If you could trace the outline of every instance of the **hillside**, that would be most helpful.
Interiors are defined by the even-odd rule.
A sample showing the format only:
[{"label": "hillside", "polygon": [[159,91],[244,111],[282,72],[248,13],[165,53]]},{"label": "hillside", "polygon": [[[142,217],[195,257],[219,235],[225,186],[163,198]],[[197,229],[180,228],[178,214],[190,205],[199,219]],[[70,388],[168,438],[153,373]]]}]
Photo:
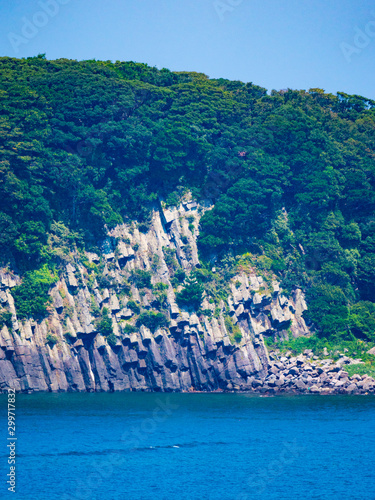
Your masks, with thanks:
[{"label": "hillside", "polygon": [[[365,360],[362,373],[373,373],[375,356],[366,353],[375,343],[375,102],[357,95],[329,94],[320,89],[268,91],[254,84],[210,78],[200,73],[176,73],[131,62],[48,60],[42,55],[26,59],[0,58],[0,146],[1,150],[0,243],[2,273],[0,323],[2,330],[2,388],[10,378],[17,379],[21,390],[109,390],[114,387],[153,390],[256,388],[259,381],[271,376],[268,349],[274,349],[275,362],[280,362],[282,351],[327,353],[328,365],[345,354]],[[277,386],[284,390],[300,390],[288,381]],[[157,352],[168,343],[165,352],[158,361]],[[331,388],[329,376],[320,386]],[[163,381],[154,382],[165,368]]]}]

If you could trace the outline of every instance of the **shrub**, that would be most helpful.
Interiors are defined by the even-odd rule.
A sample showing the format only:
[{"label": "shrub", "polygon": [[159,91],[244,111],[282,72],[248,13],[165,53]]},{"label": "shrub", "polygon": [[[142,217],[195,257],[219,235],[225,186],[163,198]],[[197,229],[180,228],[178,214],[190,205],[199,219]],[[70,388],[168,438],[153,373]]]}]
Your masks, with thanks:
[{"label": "shrub", "polygon": [[234,332],[233,336],[235,341],[238,343],[242,340],[242,334],[239,328],[235,324]]},{"label": "shrub", "polygon": [[4,326],[8,326],[6,327],[10,328],[12,327],[12,323],[11,318],[12,320],[12,315],[9,311],[5,311],[5,310],[0,313],[0,328],[1,330]]},{"label": "shrub", "polygon": [[[159,261],[160,263],[160,259],[158,254],[154,254],[152,259],[151,268],[152,272],[155,273],[157,272],[160,266]],[[151,281],[150,283],[150,288],[151,286]]]},{"label": "shrub", "polygon": [[202,309],[204,310],[200,310],[200,313],[205,316],[210,318],[211,316],[212,318],[212,311],[209,309]]},{"label": "shrub", "polygon": [[131,294],[131,286],[129,282],[125,279],[118,285],[118,293],[123,296],[126,295],[126,296],[130,296]]},{"label": "shrub", "polygon": [[271,266],[272,272],[273,270],[276,274],[281,273],[286,270],[286,265],[284,259],[280,258],[282,259],[273,259]]},{"label": "shrub", "polygon": [[218,319],[220,317],[221,309],[220,307],[215,307],[214,313],[213,314],[216,319]]},{"label": "shrub", "polygon": [[126,323],[124,328],[124,332],[128,334],[136,332],[138,330],[137,327],[128,323]]},{"label": "shrub", "polygon": [[178,195],[176,192],[173,192],[169,193],[166,199],[166,205],[169,206],[178,206],[180,202],[179,199]]},{"label": "shrub", "polygon": [[73,318],[74,314],[74,307],[70,305],[64,305],[64,310],[65,316],[70,318],[71,319]]},{"label": "shrub", "polygon": [[173,288],[177,288],[178,287],[180,283],[178,279],[174,277],[170,279],[170,282]]},{"label": "shrub", "polygon": [[58,337],[55,335],[51,334],[47,334],[46,339],[46,344],[49,344],[53,346],[57,344],[58,342]]},{"label": "shrub", "polygon": [[91,297],[91,310],[94,316],[94,317],[98,317],[100,314],[100,309],[96,302],[94,297],[92,295]]},{"label": "shrub", "polygon": [[157,303],[157,308],[162,308],[165,303],[167,299],[167,295],[166,290],[168,289],[168,285],[160,282],[154,285],[153,288],[155,299],[156,305]]},{"label": "shrub", "polygon": [[103,275],[98,278],[97,279],[99,286],[102,289],[106,288],[110,288],[112,285],[112,281],[108,277]]},{"label": "shrub", "polygon": [[169,323],[168,319],[163,313],[150,311],[151,312],[145,312],[140,315],[137,320],[136,324],[139,326],[143,325],[149,329],[153,332],[158,328],[163,326],[167,327]]},{"label": "shrub", "polygon": [[164,292],[159,292],[155,294],[155,299],[156,307],[159,309],[163,308],[163,306],[165,306],[167,298],[167,294]]},{"label": "shrub", "polygon": [[33,317],[40,318],[45,316],[47,312],[47,305],[49,304],[50,300],[48,293],[50,286],[58,280],[57,276],[45,265],[38,270],[26,272],[22,280],[22,284],[13,288],[11,292],[14,299],[18,317],[22,319]]},{"label": "shrub", "polygon": [[108,344],[113,347],[115,347],[117,343],[117,339],[115,335],[113,334],[115,333],[110,333],[112,334],[108,335],[107,340]]},{"label": "shrub", "polygon": [[163,291],[168,289],[168,285],[164,283],[160,282],[158,283],[157,283],[153,286],[153,290],[162,292]]},{"label": "shrub", "polygon": [[140,312],[140,308],[138,304],[133,300],[129,300],[127,303],[127,307],[131,310],[136,314],[139,314]]},{"label": "shrub", "polygon": [[150,228],[151,224],[151,220],[146,220],[148,221],[140,222],[138,225],[138,229],[141,233],[146,234]]},{"label": "shrub", "polygon": [[164,258],[167,266],[169,268],[172,270],[176,269],[178,265],[177,261],[175,257],[176,253],[175,249],[174,249],[167,247],[163,247]]},{"label": "shrub", "polygon": [[190,244],[186,244],[188,245],[185,245],[184,250],[186,256],[188,260],[190,260],[192,256],[192,248]]},{"label": "shrub", "polygon": [[108,316],[108,312],[107,308],[103,308],[103,312],[102,313],[103,315],[96,325],[97,329],[102,335],[107,336],[108,336],[114,333],[113,332],[112,319]]},{"label": "shrub", "polygon": [[178,282],[182,283],[185,279],[186,278],[186,274],[184,270],[181,267],[177,269],[174,275],[175,278],[177,278]]},{"label": "shrub", "polygon": [[142,269],[137,269],[132,272],[132,273],[130,277],[130,281],[138,288],[150,288],[152,287],[151,283],[151,279],[152,275],[150,271],[140,270]]}]

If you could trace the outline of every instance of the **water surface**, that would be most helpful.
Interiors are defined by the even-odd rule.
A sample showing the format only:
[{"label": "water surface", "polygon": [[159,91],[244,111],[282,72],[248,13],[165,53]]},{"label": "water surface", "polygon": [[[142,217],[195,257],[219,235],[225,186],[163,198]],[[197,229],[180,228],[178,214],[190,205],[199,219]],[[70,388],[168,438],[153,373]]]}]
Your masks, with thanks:
[{"label": "water surface", "polygon": [[[375,396],[319,396],[269,397],[229,394],[178,394],[114,393],[110,394],[38,394],[17,396],[17,492],[14,498],[25,500],[55,500],[59,499],[96,500],[222,499],[235,500],[346,499],[354,500],[375,499]],[[9,467],[6,462],[6,396],[0,398],[3,445],[1,498],[12,498],[5,483]]]}]

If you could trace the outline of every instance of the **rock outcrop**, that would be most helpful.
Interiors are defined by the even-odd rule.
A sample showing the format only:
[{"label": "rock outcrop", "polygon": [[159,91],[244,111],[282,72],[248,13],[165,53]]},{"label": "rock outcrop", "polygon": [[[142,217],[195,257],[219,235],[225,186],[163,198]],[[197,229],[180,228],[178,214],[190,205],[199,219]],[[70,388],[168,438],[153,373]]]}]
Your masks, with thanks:
[{"label": "rock outcrop", "polygon": [[[370,377],[350,379],[340,365],[327,363],[322,366],[307,358],[277,358],[274,354],[270,357],[264,342],[264,335],[282,338],[289,334],[296,336],[310,334],[302,316],[306,306],[302,291],[296,290],[291,297],[284,296],[277,282],[269,283],[252,271],[241,271],[228,282],[228,300],[214,301],[207,290],[201,309],[205,314],[178,307],[175,296],[179,286],[174,275],[177,268],[188,273],[199,265],[196,240],[201,212],[209,208],[188,201],[177,209],[163,209],[162,204],[154,210],[151,225],[146,232],[141,232],[135,224],[119,226],[109,234],[99,254],[87,252],[84,257],[72,256],[58,282],[50,291],[51,303],[48,316],[41,321],[19,319],[10,290],[21,280],[8,271],[0,273],[0,299],[2,307],[12,314],[11,324],[3,326],[0,333],[0,391],[6,391],[10,386],[21,392],[46,391],[200,391],[309,392],[345,392],[353,393],[374,391],[375,383]],[[140,310],[147,311],[161,306],[168,317],[168,327],[159,327],[154,332],[142,325],[137,327],[135,319]],[[136,269],[151,272],[152,285],[163,283],[162,287],[144,287],[129,279]],[[113,332],[109,337],[98,325],[103,312],[111,318]],[[238,336],[232,335],[234,327]]]},{"label": "rock outcrop", "polygon": [[312,350],[305,350],[304,353],[296,357],[290,355],[286,356],[273,352],[269,354],[270,359],[267,376],[260,381],[256,382],[257,392],[263,392],[271,394],[284,393],[340,394],[358,394],[375,393],[375,379],[367,375],[354,375],[350,377],[344,367],[354,364],[359,364],[358,360],[352,359],[345,356],[340,357],[336,362],[328,358],[320,359],[312,354]]}]

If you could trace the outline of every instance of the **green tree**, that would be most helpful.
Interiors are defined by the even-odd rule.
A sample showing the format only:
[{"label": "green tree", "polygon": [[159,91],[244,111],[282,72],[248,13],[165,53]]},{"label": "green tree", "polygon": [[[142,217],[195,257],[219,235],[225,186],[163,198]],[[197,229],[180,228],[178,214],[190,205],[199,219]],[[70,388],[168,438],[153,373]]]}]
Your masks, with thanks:
[{"label": "green tree", "polygon": [[193,272],[186,279],[182,290],[176,294],[176,299],[178,304],[198,309],[200,306],[203,298],[204,286],[198,282]]},{"label": "green tree", "polygon": [[352,306],[350,312],[349,323],[351,331],[355,337],[369,341],[375,342],[375,303],[368,301],[360,301]]}]

